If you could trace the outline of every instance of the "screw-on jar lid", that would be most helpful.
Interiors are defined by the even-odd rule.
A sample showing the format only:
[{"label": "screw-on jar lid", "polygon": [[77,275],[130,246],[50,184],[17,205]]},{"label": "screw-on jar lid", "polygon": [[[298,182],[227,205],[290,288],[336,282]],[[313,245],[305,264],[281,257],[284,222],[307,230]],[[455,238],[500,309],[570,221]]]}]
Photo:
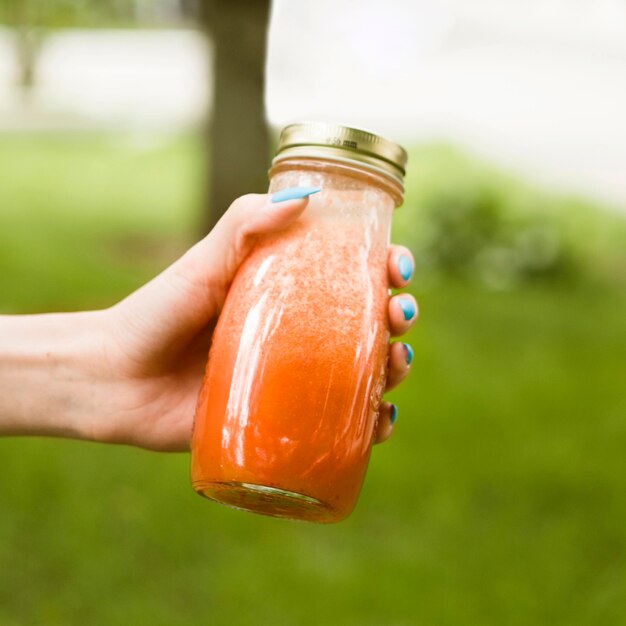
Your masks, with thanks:
[{"label": "screw-on jar lid", "polygon": [[303,158],[319,158],[343,162],[349,162],[367,167],[394,180],[403,190],[403,182],[407,160],[407,153],[401,146],[378,135],[362,130],[334,124],[313,122],[290,124],[281,133],[273,164],[288,158],[296,157]]}]

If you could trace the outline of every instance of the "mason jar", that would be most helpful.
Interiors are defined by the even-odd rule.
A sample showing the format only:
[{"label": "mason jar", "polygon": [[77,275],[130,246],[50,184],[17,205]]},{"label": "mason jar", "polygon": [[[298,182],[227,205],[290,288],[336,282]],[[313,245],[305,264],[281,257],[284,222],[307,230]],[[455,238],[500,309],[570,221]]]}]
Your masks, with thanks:
[{"label": "mason jar", "polygon": [[401,147],[377,135],[361,130],[329,124],[301,123],[284,128],[270,172],[270,194],[291,187],[321,187],[321,192],[311,196],[303,215],[286,230],[262,237],[238,270],[217,323],[197,407],[192,440],[192,487],[203,496],[233,507],[274,516],[320,522],[337,522],[351,513],[363,483],[374,438],[381,399],[385,384],[389,334],[387,258],[393,209],[402,203],[406,153]]}]

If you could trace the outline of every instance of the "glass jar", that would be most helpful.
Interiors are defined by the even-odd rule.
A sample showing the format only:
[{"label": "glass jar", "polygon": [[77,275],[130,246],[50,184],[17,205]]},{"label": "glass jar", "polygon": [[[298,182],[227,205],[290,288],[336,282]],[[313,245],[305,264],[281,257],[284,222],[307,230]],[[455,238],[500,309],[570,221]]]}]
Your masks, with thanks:
[{"label": "glass jar", "polygon": [[388,293],[387,259],[392,211],[402,202],[402,182],[407,155],[402,148],[373,134],[332,124],[296,124],[284,129],[270,173],[270,193],[291,187],[320,186],[321,192],[312,196],[303,215],[288,229],[262,238],[237,272],[216,327],[197,408],[192,441],[192,485],[199,494],[233,507],[280,517],[321,522],[340,521],[352,511],[363,482],[374,437],[379,406],[385,383],[389,334],[387,315]]}]

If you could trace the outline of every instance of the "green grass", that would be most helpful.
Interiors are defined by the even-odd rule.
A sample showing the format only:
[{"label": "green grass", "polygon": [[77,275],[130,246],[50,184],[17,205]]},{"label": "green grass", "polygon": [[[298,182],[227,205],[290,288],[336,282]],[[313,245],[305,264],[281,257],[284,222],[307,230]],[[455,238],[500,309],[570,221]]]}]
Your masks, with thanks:
[{"label": "green grass", "polygon": [[[94,626],[303,624],[461,626],[626,624],[626,395],[623,391],[626,353],[626,292],[601,281],[540,282],[515,291],[489,292],[464,281],[440,280],[418,288],[422,317],[409,339],[416,350],[412,378],[392,395],[400,408],[396,437],[376,449],[356,513],[335,527],[298,524],[231,511],[200,499],[189,488],[187,455],[159,455],[129,448],[64,441],[13,439],[0,440],[0,622],[1,626],[89,624]],[[191,238],[199,177],[199,147],[184,138],[147,146],[111,138],[18,138],[0,140],[0,304],[6,312],[107,306],[170,262]],[[468,175],[465,166],[445,157],[439,165],[452,176]],[[432,167],[442,153],[420,151],[426,167]],[[601,232],[604,217],[586,216]],[[408,207],[424,189],[411,187]]]},{"label": "green grass", "polygon": [[0,209],[1,227],[0,264],[3,279],[0,311],[37,311],[58,308],[80,308],[103,305],[131,290],[175,257],[191,239],[201,183],[199,146],[191,141],[99,136],[52,137],[33,136],[3,137],[0,141]]}]

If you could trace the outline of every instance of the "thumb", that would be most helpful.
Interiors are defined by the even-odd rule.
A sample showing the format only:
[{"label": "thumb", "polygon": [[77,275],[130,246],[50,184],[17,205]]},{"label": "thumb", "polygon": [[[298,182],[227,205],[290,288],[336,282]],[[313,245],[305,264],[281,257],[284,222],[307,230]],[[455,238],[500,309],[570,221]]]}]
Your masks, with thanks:
[{"label": "thumb", "polygon": [[187,280],[197,283],[203,287],[220,290],[228,288],[239,266],[251,250],[259,236],[284,229],[294,222],[304,211],[308,203],[308,196],[321,189],[306,187],[286,191],[300,195],[280,201],[285,196],[285,191],[273,196],[266,194],[248,194],[235,200],[210,233],[193,247],[171,267],[172,272],[184,274]]}]

